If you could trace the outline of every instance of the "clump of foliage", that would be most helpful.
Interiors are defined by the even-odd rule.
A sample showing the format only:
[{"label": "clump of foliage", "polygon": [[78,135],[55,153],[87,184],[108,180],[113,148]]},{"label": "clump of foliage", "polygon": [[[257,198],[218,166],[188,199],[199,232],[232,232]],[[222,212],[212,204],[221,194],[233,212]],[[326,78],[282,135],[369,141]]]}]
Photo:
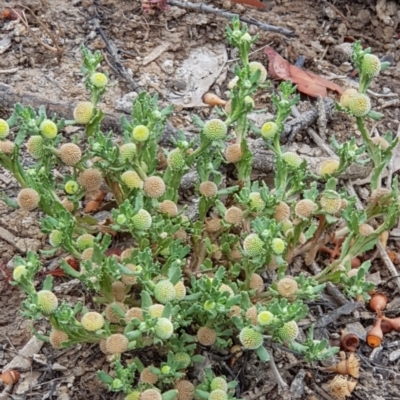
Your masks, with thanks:
[{"label": "clump of foliage", "polygon": [[[276,111],[275,118],[258,128],[249,122],[248,115],[254,108],[253,94],[268,86],[266,69],[260,64],[247,58],[255,40],[236,19],[226,31],[228,43],[239,50],[240,64],[235,67],[229,102],[225,108],[217,110],[217,117],[204,122],[193,114],[193,120],[200,130],[199,140],[188,141],[182,132],[178,133],[172,149],[166,150],[159,145],[172,106],[160,110],[157,97],[141,92],[133,102],[131,118],[121,120],[123,138],[101,130],[103,113],[98,106],[108,84],[108,77],[99,70],[101,55],[83,48],[85,84],[91,95],[89,101],[78,104],[72,121],[47,117],[44,107],[37,110],[17,104],[8,121],[0,120],[0,165],[13,173],[22,188],[17,199],[19,207],[29,211],[39,207],[44,213],[42,227],[55,251],[61,248],[80,263],[76,270],[65,260],[61,263],[65,274],[80,280],[93,300],[92,307],[61,301],[52,291],[52,276],[47,276],[41,288],[35,288],[35,276],[42,268],[38,255],[30,252],[26,258],[16,257],[13,281],[27,296],[23,303],[23,315],[33,321],[47,318],[52,327],[49,336],[37,335],[59,349],[80,343],[97,343],[105,354],[113,355],[114,374],[110,375],[100,371],[98,375],[111,391],[123,391],[128,399],[175,399],[190,400],[195,396],[207,399],[225,400],[234,396],[234,384],[208,371],[204,380],[196,389],[188,379],[192,365],[204,360],[197,349],[211,347],[229,349],[238,345],[244,350],[255,351],[261,360],[268,362],[271,342],[285,346],[311,362],[331,357],[339,350],[328,346],[327,342],[314,340],[311,328],[307,340],[300,343],[298,321],[308,314],[307,302],[316,299],[328,280],[340,285],[348,297],[367,299],[372,286],[364,278],[371,264],[366,263],[349,275],[351,260],[374,247],[382,233],[394,226],[400,214],[398,182],[394,180],[392,188],[382,188],[382,173],[390,160],[398,140],[388,133],[384,138],[372,138],[366,128],[366,117],[380,118],[371,108],[365,89],[384,66],[357,43],[354,47],[354,60],[361,77],[360,91],[347,90],[337,108],[355,117],[365,144],[357,148],[354,139],[342,144],[332,141],[338,157],[322,164],[319,175],[312,174],[303,158],[281,146],[280,138],[291,109],[299,100],[295,87],[285,81],[271,98]],[[366,210],[356,210],[354,198],[338,188],[338,177],[353,163],[364,163],[373,161],[370,201]],[[272,190],[263,182],[251,181],[253,155],[248,146],[249,132],[260,135],[275,155],[275,182]],[[305,271],[298,276],[288,276],[287,270],[295,257],[304,256],[306,265],[314,262],[317,251],[332,239],[343,240],[340,256],[318,275]],[[197,170],[198,211],[195,218],[188,218],[185,207],[179,205],[179,188],[184,174]],[[98,198],[105,189],[111,193],[114,204],[109,220],[99,221],[81,209],[81,202],[88,197]],[[153,347],[163,361],[158,365],[144,365],[138,357],[126,366],[120,354]],[[61,145],[61,133],[66,125],[83,125],[87,142],[80,144],[77,137]],[[233,162],[237,173],[237,185],[222,188],[221,165]],[[115,235],[130,239],[132,246],[110,256],[106,256]],[[20,160],[26,151],[36,163],[25,170]],[[263,274],[268,270],[275,280],[267,288]],[[61,166],[62,176],[52,173]]]}]

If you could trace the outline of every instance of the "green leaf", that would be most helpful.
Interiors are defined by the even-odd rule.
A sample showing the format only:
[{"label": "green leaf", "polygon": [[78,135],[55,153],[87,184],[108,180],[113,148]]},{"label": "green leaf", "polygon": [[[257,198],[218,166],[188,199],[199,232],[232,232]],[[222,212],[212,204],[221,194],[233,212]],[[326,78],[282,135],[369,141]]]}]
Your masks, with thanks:
[{"label": "green leaf", "polygon": [[97,371],[97,376],[100,381],[106,384],[112,385],[111,384],[113,383],[114,379],[109,375],[103,371]]},{"label": "green leaf", "polygon": [[196,388],[195,394],[199,397],[203,399],[208,400],[209,396],[209,393],[205,391],[197,389]]},{"label": "green leaf", "polygon": [[141,300],[142,300],[141,304],[141,308],[144,309],[146,309],[152,305],[152,300],[148,292],[144,291],[142,291],[141,296]]},{"label": "green leaf", "polygon": [[51,275],[47,275],[43,283],[43,290],[46,290],[51,291],[53,286],[53,277]]},{"label": "green leaf", "polygon": [[171,390],[170,390],[162,394],[162,400],[174,400],[176,399],[178,395],[178,391],[175,389]]},{"label": "green leaf", "polygon": [[270,360],[270,356],[267,350],[264,346],[260,346],[259,348],[255,350],[256,353],[259,359],[263,362],[267,362]]},{"label": "green leaf", "polygon": [[195,355],[191,357],[191,360],[196,363],[201,363],[205,361],[205,357],[200,355]]}]

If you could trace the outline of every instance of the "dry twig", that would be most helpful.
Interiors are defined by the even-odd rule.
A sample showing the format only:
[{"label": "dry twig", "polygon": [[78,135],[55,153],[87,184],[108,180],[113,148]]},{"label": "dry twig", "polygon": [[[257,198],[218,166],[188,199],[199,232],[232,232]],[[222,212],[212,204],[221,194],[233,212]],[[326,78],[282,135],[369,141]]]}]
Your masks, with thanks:
[{"label": "dry twig", "polygon": [[224,18],[231,19],[238,16],[241,21],[251,25],[255,25],[261,29],[267,31],[275,32],[289,37],[293,37],[296,35],[293,31],[286,28],[267,24],[257,20],[250,18],[245,18],[241,17],[236,14],[232,13],[212,7],[203,3],[193,3],[185,1],[185,2],[177,0],[168,0],[167,3],[169,5],[192,10],[216,14]]},{"label": "dry twig", "polygon": [[30,28],[28,22],[26,18],[25,13],[17,13],[17,10],[12,9],[16,14],[21,23],[24,25],[27,30],[35,39],[38,43],[48,50],[56,54],[56,57],[59,65],[61,63],[61,59],[64,51],[58,44],[59,39],[64,36],[59,24],[57,24],[58,31],[57,36],[53,35],[53,34],[48,28],[33,12],[29,7],[22,5],[17,6],[23,8],[30,12],[40,26],[46,33],[50,38],[54,46],[54,47],[48,45],[41,40]]}]

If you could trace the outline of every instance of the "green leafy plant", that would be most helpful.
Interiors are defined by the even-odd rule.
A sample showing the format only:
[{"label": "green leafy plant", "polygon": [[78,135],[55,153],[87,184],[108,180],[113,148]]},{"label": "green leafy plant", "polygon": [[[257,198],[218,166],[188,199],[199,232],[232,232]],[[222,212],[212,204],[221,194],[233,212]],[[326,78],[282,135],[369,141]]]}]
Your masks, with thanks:
[{"label": "green leafy plant", "polygon": [[[174,107],[160,108],[158,98],[143,92],[133,101],[131,117],[121,120],[122,137],[102,130],[103,113],[99,106],[108,84],[108,77],[100,71],[101,55],[82,48],[84,82],[90,94],[90,101],[78,103],[71,121],[47,117],[44,107],[36,110],[17,104],[8,121],[0,120],[0,165],[12,173],[21,186],[16,206],[29,211],[38,207],[43,211],[42,228],[48,235],[52,250],[46,250],[47,256],[62,248],[69,256],[60,263],[64,273],[80,281],[91,299],[86,306],[60,301],[52,291],[52,277],[47,277],[39,291],[33,284],[41,266],[39,255],[29,252],[25,259],[16,256],[12,283],[26,293],[22,312],[32,323],[32,332],[58,349],[81,343],[98,343],[102,351],[113,358],[113,370],[110,374],[100,371],[98,377],[112,391],[126,393],[126,399],[186,399],[191,400],[195,394],[204,399],[224,400],[233,398],[234,381],[229,383],[209,371],[196,389],[187,379],[189,368],[205,359],[197,352],[211,347],[229,349],[238,344],[245,350],[254,351],[264,363],[271,359],[270,348],[275,343],[303,355],[307,363],[332,357],[338,348],[329,348],[327,342],[313,340],[313,328],[303,343],[298,342],[298,321],[308,315],[307,301],[316,299],[328,281],[340,284],[346,296],[367,300],[372,286],[364,280],[370,264],[365,262],[354,275],[349,274],[351,260],[374,247],[382,233],[393,227],[400,215],[398,183],[395,178],[392,188],[382,188],[382,174],[398,141],[388,134],[383,138],[371,138],[366,129],[365,118],[378,118],[365,94],[372,79],[379,71],[374,57],[357,42],[354,47],[354,62],[361,75],[360,90],[345,91],[337,108],[355,118],[364,140],[359,148],[353,139],[346,143],[331,142],[338,157],[321,164],[317,175],[311,172],[302,156],[285,149],[280,140],[291,107],[299,102],[295,86],[285,81],[271,97],[276,117],[258,128],[250,123],[248,116],[255,106],[252,97],[257,90],[270,88],[263,64],[248,61],[250,48],[256,40],[236,18],[226,32],[228,43],[238,49],[240,64],[235,66],[228,105],[207,121],[191,116],[200,133],[198,140],[187,140],[183,132],[178,132],[170,149],[162,148],[159,143]],[[371,160],[373,165],[370,198],[366,210],[356,210],[354,198],[338,188],[338,177],[353,163],[365,164]],[[274,189],[262,182],[252,181],[252,153],[249,147],[249,133],[259,135],[275,156]],[[289,268],[295,257],[303,256],[306,265],[311,265],[321,249],[333,239],[343,241],[339,256],[316,276],[304,271],[296,277],[289,276]],[[185,206],[180,206],[180,185],[185,174],[195,170],[199,178],[195,188],[198,196],[196,215],[189,217]],[[100,221],[80,208],[90,195],[98,203],[109,192],[110,217]],[[144,365],[137,356],[128,366],[121,354],[151,347],[161,355],[158,365]],[[67,125],[84,126],[86,144],[80,143],[78,137],[61,145],[61,132]],[[222,164],[233,164],[237,178],[233,185],[222,187]],[[45,317],[52,327],[48,336],[35,332],[35,321]],[[25,147],[35,161],[27,168],[22,164]],[[124,249],[112,247],[115,235],[130,245]],[[262,274],[272,271],[274,282],[266,289]],[[58,168],[62,175],[52,172]]]}]

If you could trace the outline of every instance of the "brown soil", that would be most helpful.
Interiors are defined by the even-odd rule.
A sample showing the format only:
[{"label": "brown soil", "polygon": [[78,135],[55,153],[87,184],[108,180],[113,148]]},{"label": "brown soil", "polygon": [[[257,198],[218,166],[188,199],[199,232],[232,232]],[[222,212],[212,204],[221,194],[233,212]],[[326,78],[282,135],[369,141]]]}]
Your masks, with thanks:
[{"label": "brown soil", "polygon": [[[27,31],[18,21],[0,20],[0,82],[10,85],[17,92],[29,92],[52,100],[72,101],[85,100],[87,95],[80,72],[81,56],[79,48],[82,44],[102,52],[106,60],[102,66],[109,73],[111,84],[102,104],[105,109],[114,113],[116,101],[132,90],[132,85],[116,72],[118,67],[94,25],[93,18],[97,18],[108,40],[114,45],[124,68],[131,73],[133,81],[152,93],[158,92],[163,103],[168,104],[166,97],[171,91],[180,92],[183,84],[175,76],[178,67],[192,49],[226,42],[224,32],[227,20],[216,15],[189,11],[182,8],[172,7],[157,16],[143,15],[138,0],[26,0],[22,2],[7,0],[0,4],[0,14],[9,7],[21,8],[21,3],[28,8],[25,12],[31,31]],[[266,0],[267,12],[224,1],[214,0],[212,5],[274,25],[294,29],[296,36],[289,39],[277,33],[266,32],[250,25],[250,33],[259,33],[260,37],[254,51],[268,44],[293,64],[302,55],[306,59],[304,67],[347,87],[351,79],[352,65],[334,47],[359,38],[380,57],[391,56],[394,64],[371,87],[373,104],[386,115],[378,127],[380,132],[398,130],[400,109],[399,104],[385,107],[386,102],[395,99],[400,90],[400,51],[399,29],[400,7],[397,3],[384,0],[347,1],[343,0]],[[109,368],[104,356],[96,347],[84,346],[58,351],[45,344],[34,357],[30,370],[22,372],[20,383],[0,395],[0,399],[105,399],[122,398],[107,392],[94,375],[96,370]],[[208,358],[222,374],[239,380],[238,397],[269,399],[287,398],[300,399],[332,399],[323,386],[332,377],[316,365],[308,365],[287,352],[277,349],[274,357],[283,379],[290,386],[297,375],[306,370],[302,394],[292,386],[291,395],[281,395],[268,368],[247,353],[231,370],[226,362],[210,353]],[[362,363],[362,373],[352,399],[396,399],[400,390],[399,373],[398,334],[393,332],[385,337],[384,345],[375,352],[363,343],[358,352]],[[8,272],[13,257],[30,249],[34,251],[49,248],[45,237],[40,231],[39,214],[13,211],[0,201],[0,226],[12,235],[7,238],[0,236],[0,262]],[[19,313],[23,297],[19,291],[9,286],[6,275],[0,274],[0,371],[31,338],[29,326]],[[371,273],[376,273],[380,289],[386,292],[391,300],[390,316],[400,316],[400,307],[394,283],[378,258],[375,262]],[[332,339],[347,324],[358,322],[362,329],[369,329],[375,317],[364,308],[342,316],[327,327]],[[350,120],[338,114],[328,125],[327,136],[334,135],[340,142],[355,136],[355,128]],[[211,91],[224,97],[236,55],[227,45],[228,60]],[[337,307],[332,298],[327,297],[310,305],[311,313],[304,325]],[[8,173],[0,169],[0,190],[14,197],[19,187]],[[193,111],[177,107],[171,121],[177,127],[190,128],[191,121],[186,117]],[[42,23],[53,33],[62,51],[61,58],[36,40],[35,35],[47,46],[54,47],[54,43],[44,31]],[[158,45],[170,42],[168,49],[144,66],[143,61]],[[256,106],[271,111],[270,92],[258,94]],[[295,138],[300,146],[316,147],[305,131]],[[313,100],[303,97],[299,109],[305,110],[316,106]],[[253,61],[267,62],[263,50],[251,55]],[[74,288],[66,297],[83,298],[83,293]],[[210,113],[210,108],[204,107],[193,110],[204,117]],[[397,251],[399,243],[390,238],[388,246]],[[8,115],[9,111],[0,105],[0,117]],[[56,278],[56,285],[65,282],[67,278]],[[54,260],[47,258],[44,264],[49,265]],[[363,198],[363,188],[359,187],[359,194]],[[167,67],[172,61],[172,72]]]}]

